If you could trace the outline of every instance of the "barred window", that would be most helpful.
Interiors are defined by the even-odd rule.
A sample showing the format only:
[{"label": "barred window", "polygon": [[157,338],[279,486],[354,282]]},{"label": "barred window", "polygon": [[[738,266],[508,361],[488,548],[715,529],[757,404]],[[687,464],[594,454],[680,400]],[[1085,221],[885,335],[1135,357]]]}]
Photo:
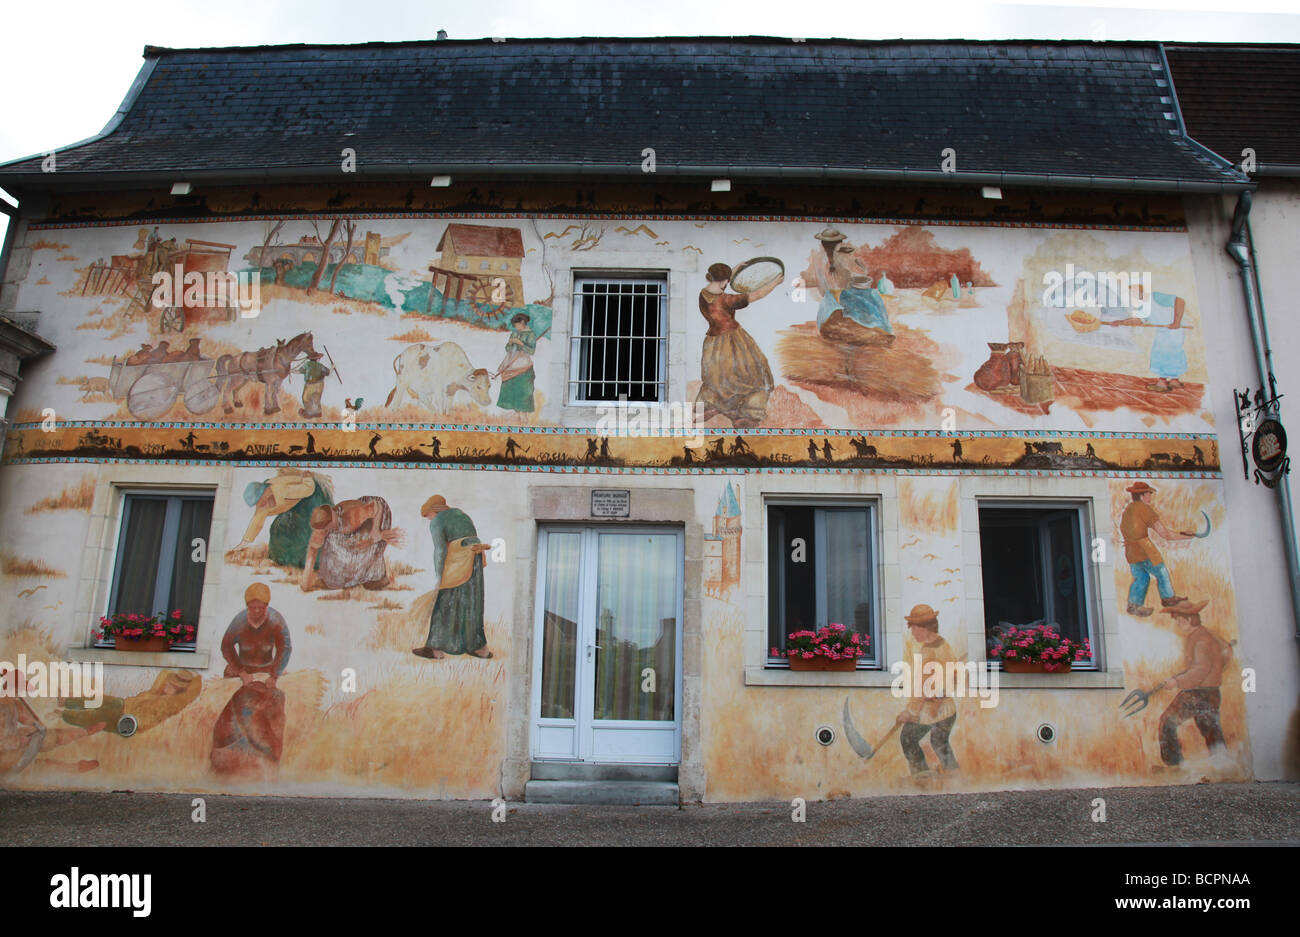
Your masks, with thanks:
[{"label": "barred window", "polygon": [[667,283],[665,278],[577,278],[574,290],[574,325],[571,341],[569,403],[617,401],[661,402],[665,400],[666,322]]}]

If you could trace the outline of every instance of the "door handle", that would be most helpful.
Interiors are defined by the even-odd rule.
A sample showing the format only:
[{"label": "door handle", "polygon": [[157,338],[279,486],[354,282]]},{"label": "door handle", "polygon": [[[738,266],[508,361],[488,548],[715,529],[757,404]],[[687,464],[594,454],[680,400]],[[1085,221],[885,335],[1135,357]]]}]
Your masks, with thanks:
[{"label": "door handle", "polygon": [[588,663],[594,663],[594,650],[603,648],[602,646],[595,644],[589,644],[587,647],[587,659]]}]

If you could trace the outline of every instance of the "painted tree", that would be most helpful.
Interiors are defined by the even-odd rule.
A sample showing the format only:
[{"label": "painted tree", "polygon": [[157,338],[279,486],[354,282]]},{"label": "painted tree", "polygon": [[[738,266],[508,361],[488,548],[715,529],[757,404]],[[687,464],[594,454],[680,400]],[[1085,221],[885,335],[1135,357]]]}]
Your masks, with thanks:
[{"label": "painted tree", "polygon": [[344,249],[339,263],[336,265],[332,275],[329,287],[329,292],[335,293],[335,286],[339,272],[346,263],[354,242],[354,237],[356,230],[356,223],[349,220],[344,225],[346,233],[346,245]]},{"label": "painted tree", "polygon": [[326,238],[322,241],[319,230],[315,222],[312,223],[316,236],[317,241],[322,243],[320,254],[316,268],[306,289],[307,296],[313,294],[319,285],[325,268],[328,263],[331,249],[342,222],[341,218],[334,218]]},{"label": "painted tree", "polygon": [[258,266],[262,267],[266,266],[266,253],[271,242],[283,227],[284,223],[282,220],[277,222],[269,228],[258,256]]},{"label": "painted tree", "polygon": [[280,285],[284,285],[287,274],[294,266],[293,259],[282,257],[274,260],[272,264],[275,284]]}]

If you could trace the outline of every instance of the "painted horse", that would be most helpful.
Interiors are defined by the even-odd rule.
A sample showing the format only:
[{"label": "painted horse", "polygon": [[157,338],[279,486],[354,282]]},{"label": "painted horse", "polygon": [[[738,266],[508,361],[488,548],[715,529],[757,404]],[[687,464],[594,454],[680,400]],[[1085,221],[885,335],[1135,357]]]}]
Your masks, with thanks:
[{"label": "painted horse", "polygon": [[279,412],[278,397],[281,385],[291,372],[293,362],[301,353],[315,353],[311,332],[303,332],[286,341],[278,340],[275,346],[242,353],[221,355],[216,362],[216,381],[221,390],[221,399],[225,413],[232,413],[234,407],[243,407],[237,395],[246,383],[256,381],[264,384],[263,409],[265,416]]}]

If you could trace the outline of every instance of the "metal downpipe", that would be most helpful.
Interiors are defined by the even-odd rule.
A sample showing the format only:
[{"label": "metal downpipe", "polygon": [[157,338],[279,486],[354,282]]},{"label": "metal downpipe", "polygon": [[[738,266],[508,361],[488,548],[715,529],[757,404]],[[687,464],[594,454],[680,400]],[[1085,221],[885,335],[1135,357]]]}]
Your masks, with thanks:
[{"label": "metal downpipe", "polygon": [[[1271,350],[1268,346],[1267,329],[1262,300],[1254,263],[1254,252],[1248,224],[1252,198],[1250,191],[1242,191],[1233,216],[1231,235],[1224,249],[1240,267],[1254,354],[1261,387],[1270,394]],[[1293,506],[1288,477],[1283,474],[1276,489],[1280,498],[1288,569],[1288,578],[1293,607],[1293,619],[1296,626],[1294,637],[1300,643],[1300,556],[1298,552]],[[1268,416],[1276,416],[1280,407],[1274,402],[1267,411]]]}]

